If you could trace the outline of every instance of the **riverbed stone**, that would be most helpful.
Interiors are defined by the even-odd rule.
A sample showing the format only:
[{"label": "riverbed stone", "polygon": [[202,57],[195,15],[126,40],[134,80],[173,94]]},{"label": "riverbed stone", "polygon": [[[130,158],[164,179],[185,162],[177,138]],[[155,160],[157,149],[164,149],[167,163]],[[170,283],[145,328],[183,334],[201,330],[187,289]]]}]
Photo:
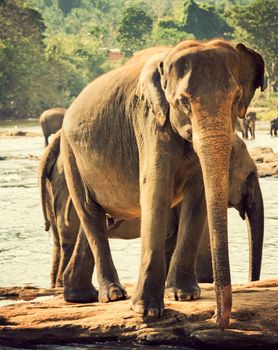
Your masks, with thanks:
[{"label": "riverbed stone", "polygon": [[272,151],[274,150],[270,147],[257,147],[249,149],[249,152],[251,156],[255,162],[258,170],[258,173],[259,177],[263,177],[272,176],[278,177],[278,153]]},{"label": "riverbed stone", "polygon": [[26,130],[22,130],[15,128],[7,130],[0,130],[0,137],[35,137],[43,135],[40,133],[42,132],[30,131]]},{"label": "riverbed stone", "polygon": [[[0,288],[0,297],[3,303],[13,300],[21,303],[0,307],[0,346],[33,346],[37,344],[58,344],[107,342],[116,341],[124,343],[133,342],[154,345],[177,345],[189,346],[200,349],[278,349],[278,279],[254,282],[244,285],[233,285],[233,308],[230,328],[224,331],[216,328],[214,315],[215,305],[215,298],[214,287],[210,284],[201,284],[202,292],[201,299],[188,302],[169,301],[165,299],[165,311],[163,317],[158,319],[140,316],[129,309],[130,299],[104,304],[99,303],[85,304],[68,303],[64,301],[61,289],[22,288],[18,287]],[[126,284],[128,295],[132,295],[134,286]]]}]

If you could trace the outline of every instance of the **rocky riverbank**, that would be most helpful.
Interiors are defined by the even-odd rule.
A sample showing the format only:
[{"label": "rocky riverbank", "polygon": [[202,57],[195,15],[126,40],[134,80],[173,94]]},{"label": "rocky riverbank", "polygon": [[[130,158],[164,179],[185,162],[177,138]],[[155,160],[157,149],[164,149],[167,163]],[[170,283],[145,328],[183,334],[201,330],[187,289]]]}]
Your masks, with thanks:
[{"label": "rocky riverbank", "polygon": [[12,128],[14,129],[4,130],[0,130],[0,137],[33,137],[42,136],[42,133],[40,132],[23,130],[19,129],[16,127]]},{"label": "rocky riverbank", "polygon": [[[273,151],[271,147],[257,147],[249,149],[249,153],[256,163],[258,169],[258,173],[259,177],[275,176],[278,177],[278,153]],[[32,131],[17,129],[19,128],[15,127],[8,130],[0,130],[0,137],[8,138],[11,137],[31,137],[42,136],[42,133],[37,131]],[[22,159],[22,156],[4,156],[0,154],[0,160],[15,159]],[[24,158],[34,160],[39,158],[36,156],[29,155]]]},{"label": "rocky riverbank", "polygon": [[[163,318],[155,319],[140,316],[129,310],[129,300],[125,300],[106,304],[76,304],[66,303],[63,299],[61,289],[49,290],[42,289],[13,287],[9,288],[0,288],[0,304],[7,304],[0,308],[0,346],[33,346],[37,344],[59,344],[82,343],[90,344],[102,341],[116,341],[124,343],[133,342],[154,345],[171,345],[188,346],[200,349],[278,349],[278,280],[252,282],[251,284],[233,286],[233,309],[230,329],[223,331],[216,328],[214,319],[215,297],[213,285],[202,284],[202,296],[200,300],[188,302],[172,302],[165,300],[166,309]],[[128,294],[132,295],[133,286],[128,285]],[[13,302],[18,303],[6,305]]]},{"label": "rocky riverbank", "polygon": [[248,149],[251,156],[256,163],[256,164],[258,171],[259,177],[273,176],[277,176],[278,178],[278,153],[273,152],[272,148],[268,147],[258,147],[254,148]]}]

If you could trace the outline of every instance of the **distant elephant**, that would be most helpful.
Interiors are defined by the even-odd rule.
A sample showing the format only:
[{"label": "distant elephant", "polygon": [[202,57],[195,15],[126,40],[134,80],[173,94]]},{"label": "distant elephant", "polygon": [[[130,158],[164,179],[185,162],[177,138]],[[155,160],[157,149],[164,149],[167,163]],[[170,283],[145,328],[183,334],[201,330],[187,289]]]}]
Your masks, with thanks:
[{"label": "distant elephant", "polygon": [[[217,310],[217,323],[222,329],[229,325],[232,300],[228,252],[227,225],[227,208],[229,165],[233,139],[233,132],[237,116],[243,117],[256,89],[263,86],[264,62],[259,54],[241,44],[234,46],[220,39],[207,42],[185,41],[174,47],[149,48],[141,52],[124,65],[98,78],[86,87],[74,101],[66,112],[61,132],[61,152],[69,193],[94,256],[100,288],[115,299],[123,298],[123,294],[112,258],[109,246],[105,216],[107,214],[117,219],[128,219],[141,217],[141,260],[139,278],[130,306],[134,311],[147,316],[160,317],[164,311],[165,265],[165,244],[170,208],[182,202],[177,243],[172,257],[168,275],[172,276],[172,286],[185,299],[195,297],[199,289],[195,274],[195,265],[200,238],[206,215],[203,209],[206,204],[212,251]],[[192,126],[193,140],[192,144],[185,140],[184,128],[190,119]],[[194,227],[190,224],[193,213],[187,211],[189,193],[191,207],[199,218]],[[190,189],[204,182],[205,197],[203,192],[191,194]],[[179,263],[186,257],[186,272]],[[78,285],[72,285],[70,289],[78,295]],[[79,295],[81,300],[83,291]]]},{"label": "distant elephant", "polygon": [[48,139],[51,134],[55,133],[59,130],[60,130],[62,126],[63,120],[66,110],[67,109],[56,107],[58,108],[52,108],[44,111],[41,115],[39,119],[40,124],[42,129],[45,140],[45,144],[47,147],[48,143]]},{"label": "distant elephant", "polygon": [[255,130],[256,116],[256,112],[252,111],[248,111],[243,119],[238,119],[240,126],[238,130],[242,132],[242,138],[244,139],[248,139],[248,135],[250,132],[251,138],[251,139],[255,139]]},{"label": "distant elephant", "polygon": [[[53,262],[51,277],[51,287],[63,286],[62,275],[71,256],[76,241],[80,223],[74,208],[71,204],[64,175],[62,162],[59,154],[60,138],[60,131],[54,137],[52,142],[46,149],[41,160],[39,180],[41,189],[42,206],[45,214],[46,229],[51,225],[54,236]],[[229,179],[229,207],[236,207],[243,219],[247,214],[250,245],[250,266],[249,281],[258,280],[260,275],[263,237],[263,203],[255,165],[248,152],[244,143],[235,134],[231,158],[231,165]],[[91,283],[93,268],[91,250],[85,241],[87,237],[83,236],[83,242],[79,242],[79,247],[82,243],[83,252],[76,255],[71,263],[66,275],[74,276],[79,279],[79,286],[88,290],[87,285]],[[206,223],[203,230],[203,237],[199,252],[197,264],[197,278],[199,282],[205,282],[209,283],[213,281],[211,256],[210,252],[208,228]],[[126,220],[119,220],[107,219],[108,238],[132,239],[140,236],[140,219]],[[175,247],[179,222],[180,204],[176,208],[172,208],[170,221],[168,225],[165,254],[166,264],[166,270],[168,271],[172,254]],[[168,287],[166,293],[170,299],[177,299],[180,297]],[[95,288],[91,286],[90,302],[98,297]],[[109,296],[101,295],[100,300],[109,301]],[[80,255],[84,257],[83,261],[80,265]],[[53,192],[52,202],[48,200]],[[193,188],[193,195],[197,189]],[[76,265],[79,259],[79,266]],[[194,217],[194,221],[199,219]]]},{"label": "distant elephant", "polygon": [[273,119],[270,122],[270,135],[273,136],[277,136],[278,126],[278,117]]}]

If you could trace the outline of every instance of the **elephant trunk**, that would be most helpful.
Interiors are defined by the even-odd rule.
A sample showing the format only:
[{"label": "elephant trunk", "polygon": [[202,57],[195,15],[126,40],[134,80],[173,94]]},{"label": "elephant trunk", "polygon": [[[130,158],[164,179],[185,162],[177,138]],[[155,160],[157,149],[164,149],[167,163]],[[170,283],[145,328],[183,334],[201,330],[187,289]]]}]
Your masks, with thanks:
[{"label": "elephant trunk", "polygon": [[259,280],[260,276],[263,246],[264,226],[264,209],[262,195],[257,175],[253,173],[248,176],[247,182],[247,189],[246,194],[244,198],[244,203],[245,211],[247,219],[247,223],[249,236],[249,280],[254,281]]},{"label": "elephant trunk", "polygon": [[[224,132],[231,130],[228,126],[222,134],[215,132],[208,132],[206,136],[198,135],[194,147],[199,157],[203,174],[207,207],[208,221],[210,235],[210,239],[216,295],[217,309],[217,322],[220,328],[226,328],[229,324],[232,303],[231,284],[228,249],[227,220],[228,192],[229,167],[232,138],[229,132]],[[207,128],[208,131],[212,128]]]}]

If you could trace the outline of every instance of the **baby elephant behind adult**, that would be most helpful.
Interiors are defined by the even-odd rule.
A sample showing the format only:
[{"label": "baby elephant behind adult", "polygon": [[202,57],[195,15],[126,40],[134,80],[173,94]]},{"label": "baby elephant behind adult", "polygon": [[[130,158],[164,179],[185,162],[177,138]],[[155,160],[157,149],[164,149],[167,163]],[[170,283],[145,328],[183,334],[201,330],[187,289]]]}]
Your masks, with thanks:
[{"label": "baby elephant behind adult", "polygon": [[58,108],[52,108],[44,111],[41,115],[39,119],[40,124],[42,129],[45,140],[45,144],[47,147],[48,143],[48,139],[50,135],[51,134],[55,133],[59,130],[60,130],[62,126],[63,120],[66,110],[67,109],[56,107]]},{"label": "baby elephant behind adult", "polygon": [[[45,220],[45,230],[47,231],[51,228],[54,242],[51,273],[50,276],[52,288],[57,287],[63,287],[62,275],[71,257],[75,245],[80,224],[76,211],[72,210],[68,202],[69,194],[65,179],[62,161],[59,155],[60,137],[60,131],[58,131],[51,140],[50,144],[46,147],[41,159],[38,174],[41,196],[42,207]],[[70,210],[71,222],[67,220],[67,210]]]}]

